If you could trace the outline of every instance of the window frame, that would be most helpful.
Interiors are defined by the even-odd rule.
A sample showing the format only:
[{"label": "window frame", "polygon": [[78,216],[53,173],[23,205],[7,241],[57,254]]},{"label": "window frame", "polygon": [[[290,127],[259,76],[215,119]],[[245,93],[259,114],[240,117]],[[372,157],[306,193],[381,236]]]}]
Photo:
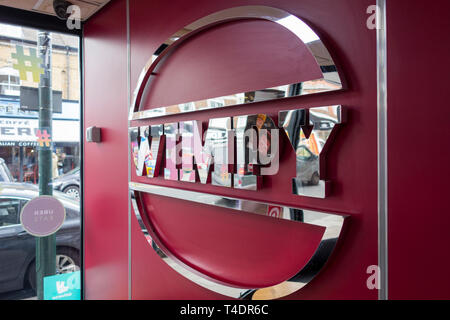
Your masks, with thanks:
[{"label": "window frame", "polygon": [[[20,225],[20,214],[22,209],[27,202],[31,200],[29,199],[24,197],[20,197],[3,195],[1,196],[0,197],[0,201],[5,200],[17,200],[19,203],[16,222],[18,222],[17,223],[5,226],[1,226],[0,224],[0,230],[3,230],[3,228],[18,227],[16,226]],[[26,201],[24,204],[23,201]]]},{"label": "window frame", "polygon": [[84,107],[84,55],[83,36],[84,22],[81,20],[81,29],[68,30],[66,22],[54,16],[27,11],[0,5],[0,23],[15,25],[31,28],[46,30],[52,32],[78,36],[79,40],[79,60],[80,92],[80,99],[79,103],[80,109],[80,190],[80,236],[81,242],[80,246],[81,300],[84,300],[85,287],[84,274],[84,194]]}]

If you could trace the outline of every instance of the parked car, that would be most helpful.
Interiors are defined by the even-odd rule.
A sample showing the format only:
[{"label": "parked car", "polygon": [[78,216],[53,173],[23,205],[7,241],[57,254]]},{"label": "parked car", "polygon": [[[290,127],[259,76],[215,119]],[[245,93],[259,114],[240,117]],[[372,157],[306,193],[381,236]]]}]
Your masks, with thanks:
[{"label": "parked car", "polygon": [[80,197],[80,168],[76,168],[52,180],[54,190],[60,191],[74,198],[79,199]]},{"label": "parked car", "polygon": [[[5,292],[19,290],[25,287],[29,286],[34,289],[36,284],[35,257],[36,252],[35,241],[35,237],[28,234],[24,229],[20,223],[20,214],[21,210],[28,201],[38,196],[39,192],[37,186],[23,183],[0,183],[0,292]],[[80,269],[80,247],[81,243],[80,228],[80,211],[78,201],[58,191],[54,191],[54,196],[63,203],[66,211],[66,219],[63,225],[56,233],[56,263],[57,273],[63,273],[76,271]]]},{"label": "parked car", "polygon": [[[76,168],[52,180],[53,190],[60,191],[76,199],[80,199],[80,168]],[[13,177],[10,171],[3,158],[0,158],[0,182],[13,182],[17,181]]]},{"label": "parked car", "polygon": [[12,175],[3,158],[0,158],[0,182],[14,182],[15,180]]},{"label": "parked car", "polygon": [[297,160],[296,164],[297,168],[297,172],[300,172],[300,175],[295,178],[301,181],[303,185],[318,185],[320,181],[319,170],[319,157],[312,152],[308,147],[302,145],[297,148]]}]

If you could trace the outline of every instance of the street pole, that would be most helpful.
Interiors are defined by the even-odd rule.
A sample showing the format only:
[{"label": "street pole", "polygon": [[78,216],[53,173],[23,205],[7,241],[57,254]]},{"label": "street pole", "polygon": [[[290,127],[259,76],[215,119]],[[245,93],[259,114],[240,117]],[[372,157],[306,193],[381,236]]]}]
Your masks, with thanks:
[{"label": "street pole", "polygon": [[[43,62],[44,74],[41,74],[39,85],[39,129],[41,134],[46,132],[52,141],[52,96],[51,61],[51,52],[52,48],[50,32],[38,31],[38,46],[39,56]],[[56,274],[56,239],[54,234],[46,237],[36,237],[36,287],[38,300],[43,300],[43,278]],[[39,195],[53,195],[52,182],[52,142],[38,144],[39,174]]]}]

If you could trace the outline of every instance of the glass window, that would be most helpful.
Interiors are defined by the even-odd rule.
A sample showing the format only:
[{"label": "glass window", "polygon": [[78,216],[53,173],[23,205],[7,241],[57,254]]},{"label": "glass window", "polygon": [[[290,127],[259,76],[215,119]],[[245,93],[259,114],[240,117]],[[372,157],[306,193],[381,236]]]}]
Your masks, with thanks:
[{"label": "glass window", "polygon": [[[80,98],[81,94],[80,69],[80,38],[76,36],[25,27],[4,24],[0,23],[0,230],[0,300],[6,299],[30,298],[36,295],[36,275],[33,264],[38,238],[26,233],[20,223],[20,211],[27,202],[39,195],[39,184],[43,183],[52,195],[62,202],[66,210],[66,221],[55,235],[56,241],[56,254],[60,259],[56,262],[71,261],[76,265],[70,268],[60,265],[55,268],[61,272],[80,269],[81,261],[80,187]],[[40,128],[39,95],[44,93],[42,79],[45,74],[50,75],[51,87],[52,110],[48,128]],[[38,45],[39,36],[45,36],[45,43],[51,43],[47,51],[48,55],[45,60]],[[50,170],[50,181],[42,181],[40,170]],[[49,161],[43,163],[42,149],[46,149]],[[49,66],[43,61],[50,61]]]},{"label": "glass window", "polygon": [[0,67],[0,94],[5,95],[12,95],[16,96],[20,94],[20,81],[19,72],[13,68],[9,66],[5,66],[7,67]]},{"label": "glass window", "polygon": [[20,201],[15,199],[0,199],[0,227],[10,226],[11,225],[15,225],[19,223]]}]

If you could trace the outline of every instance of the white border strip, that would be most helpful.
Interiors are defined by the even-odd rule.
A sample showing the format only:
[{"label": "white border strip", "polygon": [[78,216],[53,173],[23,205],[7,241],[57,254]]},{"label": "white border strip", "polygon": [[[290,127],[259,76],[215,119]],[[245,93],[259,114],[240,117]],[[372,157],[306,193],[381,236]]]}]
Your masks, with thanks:
[{"label": "white border strip", "polygon": [[379,300],[388,300],[388,172],[387,155],[388,151],[387,140],[387,66],[386,17],[386,0],[377,0],[377,61],[377,75],[378,87],[377,91],[378,99],[377,104],[378,152],[378,210],[378,259],[380,275],[379,276]]}]

